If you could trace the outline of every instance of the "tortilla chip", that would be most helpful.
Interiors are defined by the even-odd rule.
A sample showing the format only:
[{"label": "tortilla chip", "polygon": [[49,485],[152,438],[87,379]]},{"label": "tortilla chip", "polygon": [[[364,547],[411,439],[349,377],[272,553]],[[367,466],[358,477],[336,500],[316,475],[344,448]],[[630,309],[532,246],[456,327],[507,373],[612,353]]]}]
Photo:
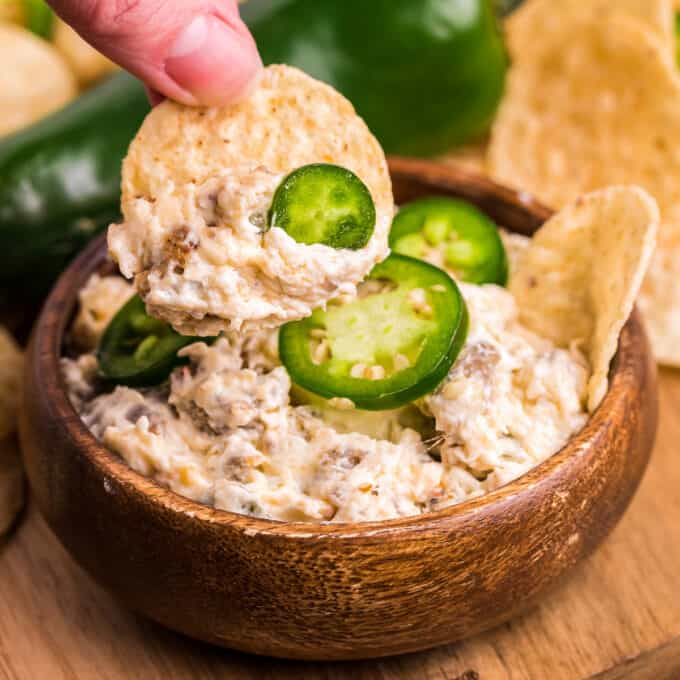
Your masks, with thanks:
[{"label": "tortilla chip", "polygon": [[0,136],[11,133],[36,121],[61,107],[77,95],[77,89],[75,79],[64,59],[51,45],[21,27],[6,23],[0,23],[0,62],[5,66],[0,72]]},{"label": "tortilla chip", "polygon": [[680,4],[679,0],[559,0],[526,0],[518,9],[509,16],[504,25],[509,52],[514,62],[537,59],[544,51],[553,49],[555,41],[561,42],[565,33],[569,33],[572,27],[585,20],[591,23],[607,24],[613,14],[623,15],[640,21],[658,36],[665,48],[669,60],[675,59],[674,2]]},{"label": "tortilla chip", "polygon": [[0,325],[0,536],[10,528],[24,501],[24,482],[18,446],[14,432],[16,428],[17,412],[22,386],[23,356],[19,347],[6,329]]},{"label": "tortilla chip", "polygon": [[[251,95],[235,105],[222,108],[198,108],[167,101],[155,108],[147,117],[132,143],[123,165],[121,206],[125,221],[110,227],[108,234],[109,249],[125,277],[132,278],[150,313],[171,323],[177,331],[190,335],[214,335],[223,330],[268,327],[304,317],[339,294],[352,294],[355,287],[388,252],[388,236],[394,212],[390,175],[382,148],[347,99],[332,88],[289,66],[276,65],[265,68]],[[309,163],[332,163],[349,169],[362,179],[373,197],[376,215],[375,226],[369,242],[361,249],[332,249],[319,244],[303,245],[294,252],[275,245],[268,251],[250,241],[238,250],[228,244],[212,253],[209,269],[215,276],[210,288],[190,274],[191,265],[167,272],[167,264],[178,252],[196,250],[195,261],[207,260],[208,247],[186,246],[176,234],[181,225],[192,223],[195,201],[192,194],[206,182],[233,172],[234,176],[283,175]],[[180,305],[172,294],[180,285],[189,291]],[[263,244],[276,242],[278,229],[258,240]],[[329,269],[315,266],[325,259]],[[240,305],[239,300],[248,300],[247,306]],[[243,195],[252,190],[244,185]],[[274,274],[268,273],[271,260]],[[149,217],[138,217],[140,210]],[[330,252],[319,254],[324,247]]]},{"label": "tortilla chip", "polygon": [[82,39],[75,30],[59,18],[55,17],[53,40],[54,45],[68,63],[81,87],[87,87],[118,68],[115,64]]},{"label": "tortilla chip", "polygon": [[10,529],[14,521],[24,504],[24,482],[17,440],[12,437],[0,441],[0,536]]},{"label": "tortilla chip", "polygon": [[616,352],[621,329],[630,315],[645,273],[654,252],[659,212],[654,200],[640,187],[612,187],[580,197],[548,221],[537,231],[521,261],[521,267],[510,280],[510,288],[518,303],[522,322],[533,331],[564,347],[574,342],[581,344],[590,362],[591,374],[588,385],[588,409],[595,410],[607,391],[610,362]]},{"label": "tortilla chip", "polygon": [[328,162],[347,167],[360,177],[370,190],[376,205],[377,223],[394,213],[391,183],[383,151],[363,121],[358,117],[349,101],[332,88],[289,66],[275,65],[265,69],[254,92],[240,103],[226,108],[197,108],[166,101],[155,108],[147,117],[131,145],[123,165],[122,206],[124,215],[128,203],[140,195],[152,198],[173,187],[190,182],[200,183],[227,168],[249,163],[260,165],[275,173],[283,173],[311,162]]},{"label": "tortilla chip", "polygon": [[[629,16],[612,16],[608,23],[582,21],[535,61],[517,63],[508,75],[507,92],[494,126],[489,151],[489,169],[493,179],[533,193],[547,204],[559,208],[583,193],[614,184],[639,184],[657,199],[661,213],[659,240],[665,272],[673,269],[671,253],[680,252],[680,153],[676,143],[680,136],[680,79],[676,67],[668,62],[665,45],[659,41],[657,34]],[[653,347],[663,361],[680,365],[680,329],[671,320],[674,305],[680,305],[680,283],[668,275],[660,285],[656,269],[642,288],[642,305],[646,312]]]},{"label": "tortilla chip", "polygon": [[[666,246],[657,249],[654,255],[646,277],[643,283],[641,294],[638,302],[650,334],[652,345],[657,361],[666,365],[680,365],[680,246]],[[660,235],[667,229],[662,225]]]},{"label": "tortilla chip", "polygon": [[22,3],[18,0],[0,0],[0,21],[4,22],[21,23],[24,21],[24,13]]},{"label": "tortilla chip", "polygon": [[22,383],[23,363],[23,355],[17,344],[6,329],[0,326],[0,440],[4,439],[14,432],[16,425],[16,418]]}]

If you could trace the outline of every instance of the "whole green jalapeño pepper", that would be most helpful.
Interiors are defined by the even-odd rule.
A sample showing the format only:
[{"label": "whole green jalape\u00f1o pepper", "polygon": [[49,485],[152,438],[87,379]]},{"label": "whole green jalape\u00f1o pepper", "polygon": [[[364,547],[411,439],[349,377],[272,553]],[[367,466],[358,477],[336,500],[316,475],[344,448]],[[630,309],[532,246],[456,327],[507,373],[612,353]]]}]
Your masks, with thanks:
[{"label": "whole green jalape\u00f1o pepper", "polygon": [[63,109],[32,126],[0,140],[0,288],[9,288],[17,284],[41,292],[61,270],[71,257],[96,233],[119,216],[121,163],[129,144],[149,109],[149,103],[142,84],[131,76],[121,73],[110,78]]},{"label": "whole green jalape\u00f1o pepper", "polygon": [[265,63],[286,63],[296,66],[329,83],[349,98],[388,152],[412,155],[432,155],[481,136],[488,128],[502,93],[507,60],[492,0],[313,0],[250,0],[240,10],[254,35]]}]

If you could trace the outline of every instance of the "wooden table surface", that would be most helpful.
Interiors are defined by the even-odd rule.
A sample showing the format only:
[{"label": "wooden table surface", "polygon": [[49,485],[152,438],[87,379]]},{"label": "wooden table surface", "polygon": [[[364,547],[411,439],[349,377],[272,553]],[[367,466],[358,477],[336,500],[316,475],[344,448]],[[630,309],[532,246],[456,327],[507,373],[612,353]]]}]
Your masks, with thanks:
[{"label": "wooden table surface", "polygon": [[188,678],[204,680],[315,679],[390,680],[500,680],[649,679],[680,678],[680,372],[664,370],[661,375],[661,420],[656,450],[642,486],[624,519],[598,553],[580,567],[569,582],[527,615],[493,631],[461,643],[424,653],[376,661],[330,664],[297,663],[251,657],[193,642],[126,612],[75,565],[44,524],[34,507],[30,505],[18,529],[0,545],[0,679],[5,680],[171,680]]}]

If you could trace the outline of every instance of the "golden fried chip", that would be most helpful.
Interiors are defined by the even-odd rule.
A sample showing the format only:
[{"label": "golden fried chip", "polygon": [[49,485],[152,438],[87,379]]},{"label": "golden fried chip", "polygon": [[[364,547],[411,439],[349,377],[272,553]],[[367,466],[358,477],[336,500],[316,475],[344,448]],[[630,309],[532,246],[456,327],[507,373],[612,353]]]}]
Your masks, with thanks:
[{"label": "golden fried chip", "polygon": [[0,0],[0,22],[22,23],[24,19],[23,3],[18,0]]},{"label": "golden fried chip", "polygon": [[583,193],[614,184],[637,184],[656,197],[662,215],[658,241],[661,252],[641,293],[652,342],[660,360],[680,364],[680,329],[671,316],[680,303],[680,280],[668,274],[680,250],[680,153],[676,141],[680,136],[680,80],[675,65],[668,63],[665,45],[659,41],[657,34],[629,16],[613,16],[607,24],[584,21],[560,38],[536,61],[516,63],[509,75],[506,94],[493,129],[489,153],[489,169],[493,179],[530,192],[557,209]]},{"label": "golden fried chip", "polygon": [[597,407],[606,393],[610,361],[616,352],[620,331],[628,318],[654,250],[659,217],[658,209],[653,199],[639,187],[611,187],[581,197],[566,207],[538,230],[521,260],[520,269],[511,278],[510,287],[519,305],[521,319],[529,329],[563,347],[575,342],[582,344],[591,366],[591,375],[588,386],[588,407],[591,412]]},{"label": "golden fried chip", "polygon": [[666,54],[671,61],[675,59],[675,42],[673,4],[672,0],[558,0],[526,0],[519,8],[509,16],[504,25],[508,49],[514,62],[537,59],[545,51],[553,50],[555,42],[562,42],[563,36],[571,31],[572,27],[584,21],[606,25],[613,14],[627,16],[640,21],[658,36],[666,50]]},{"label": "golden fried chip", "polygon": [[250,161],[264,166],[273,173],[285,172],[310,162],[334,163],[351,169],[366,183],[374,199],[378,215],[393,214],[393,203],[390,181],[382,149],[348,101],[332,88],[291,67],[276,64],[265,69],[256,90],[246,99],[232,107],[202,109],[165,101],[149,114],[131,145],[123,166],[122,209],[139,194],[154,197],[175,186],[190,182],[199,183],[221,171]]},{"label": "golden fried chip", "polygon": [[23,356],[19,347],[6,329],[0,325],[0,536],[9,529],[23,504],[24,488],[23,476],[17,442],[14,433],[16,426],[18,404],[22,388]]},{"label": "golden fried chip", "polygon": [[22,28],[8,23],[0,23],[0,62],[4,66],[0,72],[0,136],[10,133],[34,122],[60,108],[73,98],[77,92],[75,79],[64,59],[51,45]]},{"label": "golden fried chip", "polygon": [[0,440],[0,537],[4,534],[12,525],[24,502],[24,482],[18,445],[15,437]]},{"label": "golden fried chip", "polygon": [[23,366],[23,355],[17,344],[6,329],[0,326],[0,440],[4,439],[15,431],[17,409],[21,391]]},{"label": "golden fried chip", "polygon": [[74,29],[56,16],[53,35],[53,42],[56,48],[62,55],[69,65],[81,87],[87,87],[119,67],[82,39]]},{"label": "golden fried chip", "polygon": [[[656,359],[662,364],[674,366],[680,365],[680,246],[666,244],[656,250],[644,281],[638,302],[650,334],[652,344]],[[670,230],[662,225],[660,235]]]},{"label": "golden fried chip", "polygon": [[[208,335],[230,328],[277,325],[306,316],[339,294],[353,294],[356,285],[388,252],[388,234],[394,211],[390,177],[382,148],[349,102],[335,90],[292,67],[277,65],[265,68],[253,92],[241,102],[226,108],[197,108],[166,101],[150,112],[132,143],[123,165],[121,209],[126,221],[110,227],[108,235],[109,250],[125,276],[133,277],[150,313],[169,322],[182,333]],[[280,229],[267,229],[267,213],[276,187],[288,172],[311,163],[332,163],[352,170],[367,186],[375,203],[376,219],[373,235],[365,246],[355,250],[297,243]]]}]

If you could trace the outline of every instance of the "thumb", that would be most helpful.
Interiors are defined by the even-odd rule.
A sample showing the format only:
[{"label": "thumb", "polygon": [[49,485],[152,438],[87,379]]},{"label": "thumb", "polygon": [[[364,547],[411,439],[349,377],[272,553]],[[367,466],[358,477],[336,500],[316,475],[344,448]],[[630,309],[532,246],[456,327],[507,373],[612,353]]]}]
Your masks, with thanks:
[{"label": "thumb", "polygon": [[143,80],[151,90],[183,103],[193,105],[226,105],[242,97],[248,92],[262,65],[254,40],[239,16],[235,0],[49,0],[55,11],[90,43],[108,57]]}]

